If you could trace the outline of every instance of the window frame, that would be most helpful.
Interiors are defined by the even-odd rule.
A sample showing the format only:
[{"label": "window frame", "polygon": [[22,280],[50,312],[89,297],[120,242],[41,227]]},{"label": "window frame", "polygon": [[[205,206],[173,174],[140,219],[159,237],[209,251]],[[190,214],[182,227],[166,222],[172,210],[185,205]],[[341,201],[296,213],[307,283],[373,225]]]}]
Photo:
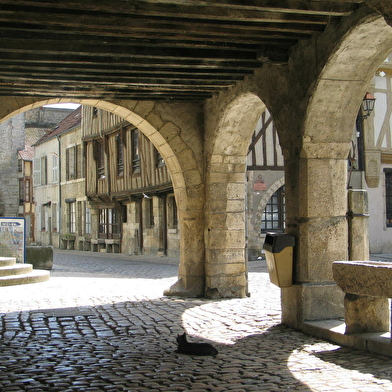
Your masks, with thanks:
[{"label": "window frame", "polygon": [[140,147],[140,134],[139,129],[135,128],[131,130],[132,150],[132,173],[135,174],[140,174],[141,170],[141,166]]},{"label": "window frame", "polygon": [[260,229],[261,235],[271,231],[278,232],[285,232],[285,186],[283,185],[271,196],[266,205],[263,212],[260,224]]}]

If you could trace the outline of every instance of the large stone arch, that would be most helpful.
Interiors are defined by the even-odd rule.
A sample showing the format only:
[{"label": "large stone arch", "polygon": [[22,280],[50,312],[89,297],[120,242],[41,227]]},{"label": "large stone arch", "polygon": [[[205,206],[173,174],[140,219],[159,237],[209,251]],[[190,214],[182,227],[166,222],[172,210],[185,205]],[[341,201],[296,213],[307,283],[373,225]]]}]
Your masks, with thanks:
[{"label": "large stone arch", "polygon": [[180,255],[179,280],[166,294],[197,296],[203,294],[204,284],[204,239],[203,235],[204,217],[203,213],[204,199],[203,149],[201,136],[202,132],[202,106],[198,103],[173,103],[123,100],[119,102],[93,99],[79,99],[59,98],[39,100],[29,99],[3,98],[4,104],[0,106],[0,122],[8,119],[19,113],[48,104],[61,103],[75,103],[92,106],[108,111],[120,116],[134,125],[145,135],[149,138],[164,158],[171,176],[178,209],[181,236],[180,241]]},{"label": "large stone arch", "polygon": [[348,236],[346,215],[347,207],[347,158],[356,117],[362,100],[376,69],[392,49],[392,29],[381,16],[373,14],[366,15],[351,25],[335,42],[327,57],[319,68],[319,72],[303,98],[302,104],[306,101],[306,106],[300,117],[300,139],[298,144],[293,143],[293,149],[286,145],[289,151],[286,155],[286,196],[290,203],[287,207],[287,230],[298,239],[296,246],[296,258],[293,287],[282,289],[283,322],[289,325],[301,328],[306,320],[340,317],[343,313],[342,293],[335,285],[332,274],[332,263],[336,260],[346,260],[348,256]]},{"label": "large stone arch", "polygon": [[215,107],[215,114],[219,115],[208,119],[206,129],[207,135],[205,143],[206,159],[206,227],[205,231],[206,253],[206,296],[211,297],[242,297],[247,294],[245,230],[246,166],[246,155],[252,133],[259,117],[265,106],[259,97],[253,93],[244,93],[235,98],[226,105],[222,105],[221,116]]}]

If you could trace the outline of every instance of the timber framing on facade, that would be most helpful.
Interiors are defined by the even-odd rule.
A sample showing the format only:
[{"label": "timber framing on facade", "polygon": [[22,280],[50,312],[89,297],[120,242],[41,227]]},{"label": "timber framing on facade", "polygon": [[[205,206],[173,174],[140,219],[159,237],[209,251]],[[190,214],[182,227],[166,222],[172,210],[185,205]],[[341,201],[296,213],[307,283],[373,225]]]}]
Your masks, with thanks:
[{"label": "timber framing on facade", "polygon": [[82,130],[85,154],[86,176],[86,192],[92,217],[92,228],[89,249],[122,252],[128,254],[153,254],[178,255],[179,249],[178,236],[179,238],[177,209],[170,176],[164,160],[156,148],[138,128],[112,113],[87,106],[82,106],[83,122]]}]

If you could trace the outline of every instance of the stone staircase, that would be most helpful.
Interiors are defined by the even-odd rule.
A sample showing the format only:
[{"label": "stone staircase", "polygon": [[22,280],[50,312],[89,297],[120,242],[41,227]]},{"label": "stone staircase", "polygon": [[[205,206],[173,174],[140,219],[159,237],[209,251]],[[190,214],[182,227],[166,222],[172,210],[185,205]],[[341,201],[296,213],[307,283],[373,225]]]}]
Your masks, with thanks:
[{"label": "stone staircase", "polygon": [[16,258],[12,257],[0,257],[0,286],[6,286],[26,284],[43,282],[48,280],[50,276],[50,272],[45,270],[33,270],[33,266],[31,264],[23,263],[16,263]]}]

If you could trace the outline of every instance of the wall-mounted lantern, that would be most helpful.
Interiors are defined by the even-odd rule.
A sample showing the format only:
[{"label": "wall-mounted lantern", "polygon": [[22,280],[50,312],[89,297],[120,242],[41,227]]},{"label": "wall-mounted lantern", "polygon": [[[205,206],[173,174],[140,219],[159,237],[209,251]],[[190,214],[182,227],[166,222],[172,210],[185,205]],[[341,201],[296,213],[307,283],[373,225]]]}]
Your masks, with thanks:
[{"label": "wall-mounted lantern", "polygon": [[376,98],[371,93],[367,92],[362,102],[362,110],[364,114],[361,117],[361,119],[365,119],[370,116],[370,115],[374,108]]}]

